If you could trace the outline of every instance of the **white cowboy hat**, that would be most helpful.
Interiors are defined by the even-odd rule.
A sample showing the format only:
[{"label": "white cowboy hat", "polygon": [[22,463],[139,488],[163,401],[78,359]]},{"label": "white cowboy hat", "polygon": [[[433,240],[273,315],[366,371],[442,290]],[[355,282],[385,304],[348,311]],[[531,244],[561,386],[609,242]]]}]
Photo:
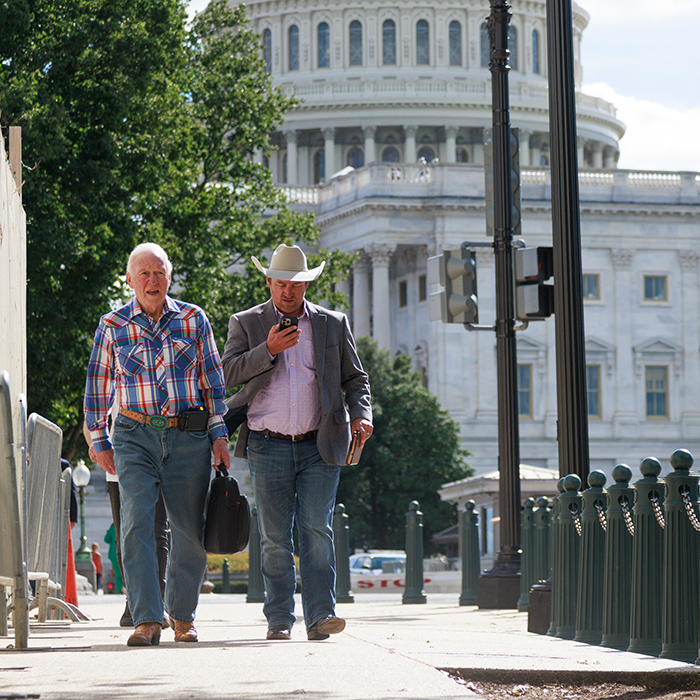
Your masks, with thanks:
[{"label": "white cowboy hat", "polygon": [[325,260],[317,267],[309,270],[304,252],[297,246],[288,246],[284,244],[280,244],[272,255],[269,268],[265,269],[256,257],[252,255],[252,260],[256,267],[267,277],[288,281],[313,281],[319,277],[325,266]]}]

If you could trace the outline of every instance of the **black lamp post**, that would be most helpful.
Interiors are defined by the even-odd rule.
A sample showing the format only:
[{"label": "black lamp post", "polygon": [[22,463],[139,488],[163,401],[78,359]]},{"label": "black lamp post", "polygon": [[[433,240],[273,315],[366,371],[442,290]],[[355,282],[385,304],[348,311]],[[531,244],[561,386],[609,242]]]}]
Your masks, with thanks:
[{"label": "black lamp post", "polygon": [[87,545],[87,537],[85,531],[85,516],[84,493],[85,488],[89,484],[91,475],[89,470],[81,458],[73,471],[72,476],[74,484],[78,487],[80,511],[81,539],[80,546],[75,555],[76,572],[88,578],[94,589],[96,588],[96,574],[91,552]]},{"label": "black lamp post", "polygon": [[498,389],[499,498],[500,504],[500,548],[492,569],[481,576],[479,581],[478,604],[480,608],[516,608],[520,592],[520,541],[519,512],[520,508],[519,437],[517,394],[517,368],[513,276],[513,209],[511,163],[511,138],[508,75],[509,71],[508,30],[511,14],[507,0],[491,0],[491,12],[487,24],[491,47],[490,69],[492,76],[494,211],[494,242],[496,297],[496,337]]}]

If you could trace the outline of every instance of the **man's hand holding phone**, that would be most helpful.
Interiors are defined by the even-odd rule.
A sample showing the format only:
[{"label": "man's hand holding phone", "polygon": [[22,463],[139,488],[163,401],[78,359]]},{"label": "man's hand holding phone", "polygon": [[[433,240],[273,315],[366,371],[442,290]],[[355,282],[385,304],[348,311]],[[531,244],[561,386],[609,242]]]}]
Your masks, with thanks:
[{"label": "man's hand holding phone", "polygon": [[279,324],[272,327],[268,335],[267,341],[267,348],[271,355],[276,355],[298,344],[302,332],[298,328],[298,318],[291,316],[283,316]]}]

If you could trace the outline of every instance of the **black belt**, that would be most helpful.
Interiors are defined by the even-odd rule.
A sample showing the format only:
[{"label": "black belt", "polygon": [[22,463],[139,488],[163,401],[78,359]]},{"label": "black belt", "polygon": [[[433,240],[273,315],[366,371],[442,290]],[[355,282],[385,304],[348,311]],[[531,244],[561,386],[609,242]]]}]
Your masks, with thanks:
[{"label": "black belt", "polygon": [[295,435],[288,435],[274,432],[266,429],[262,431],[250,431],[272,438],[295,442],[300,442],[316,438],[318,430],[310,431],[306,433]]}]

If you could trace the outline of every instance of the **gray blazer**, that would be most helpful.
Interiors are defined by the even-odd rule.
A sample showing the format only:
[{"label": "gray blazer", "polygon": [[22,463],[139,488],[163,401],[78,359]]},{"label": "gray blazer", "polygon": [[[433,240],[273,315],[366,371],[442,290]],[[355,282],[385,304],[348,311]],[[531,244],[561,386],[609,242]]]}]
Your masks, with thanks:
[{"label": "gray blazer", "polygon": [[[343,465],[350,445],[352,421],[359,417],[372,421],[369,383],[358,356],[347,317],[343,314],[307,302],[313,336],[317,375],[321,397],[321,420],[318,432],[317,443],[320,455],[330,465]],[[241,390],[226,401],[230,408],[246,405],[270,380],[278,366],[277,358],[270,359],[266,344],[269,329],[278,322],[273,303],[271,299],[265,303],[231,316],[229,322],[229,331],[222,360],[226,388],[242,386]],[[240,428],[234,452],[235,457],[245,457],[249,429],[245,421]]]}]

